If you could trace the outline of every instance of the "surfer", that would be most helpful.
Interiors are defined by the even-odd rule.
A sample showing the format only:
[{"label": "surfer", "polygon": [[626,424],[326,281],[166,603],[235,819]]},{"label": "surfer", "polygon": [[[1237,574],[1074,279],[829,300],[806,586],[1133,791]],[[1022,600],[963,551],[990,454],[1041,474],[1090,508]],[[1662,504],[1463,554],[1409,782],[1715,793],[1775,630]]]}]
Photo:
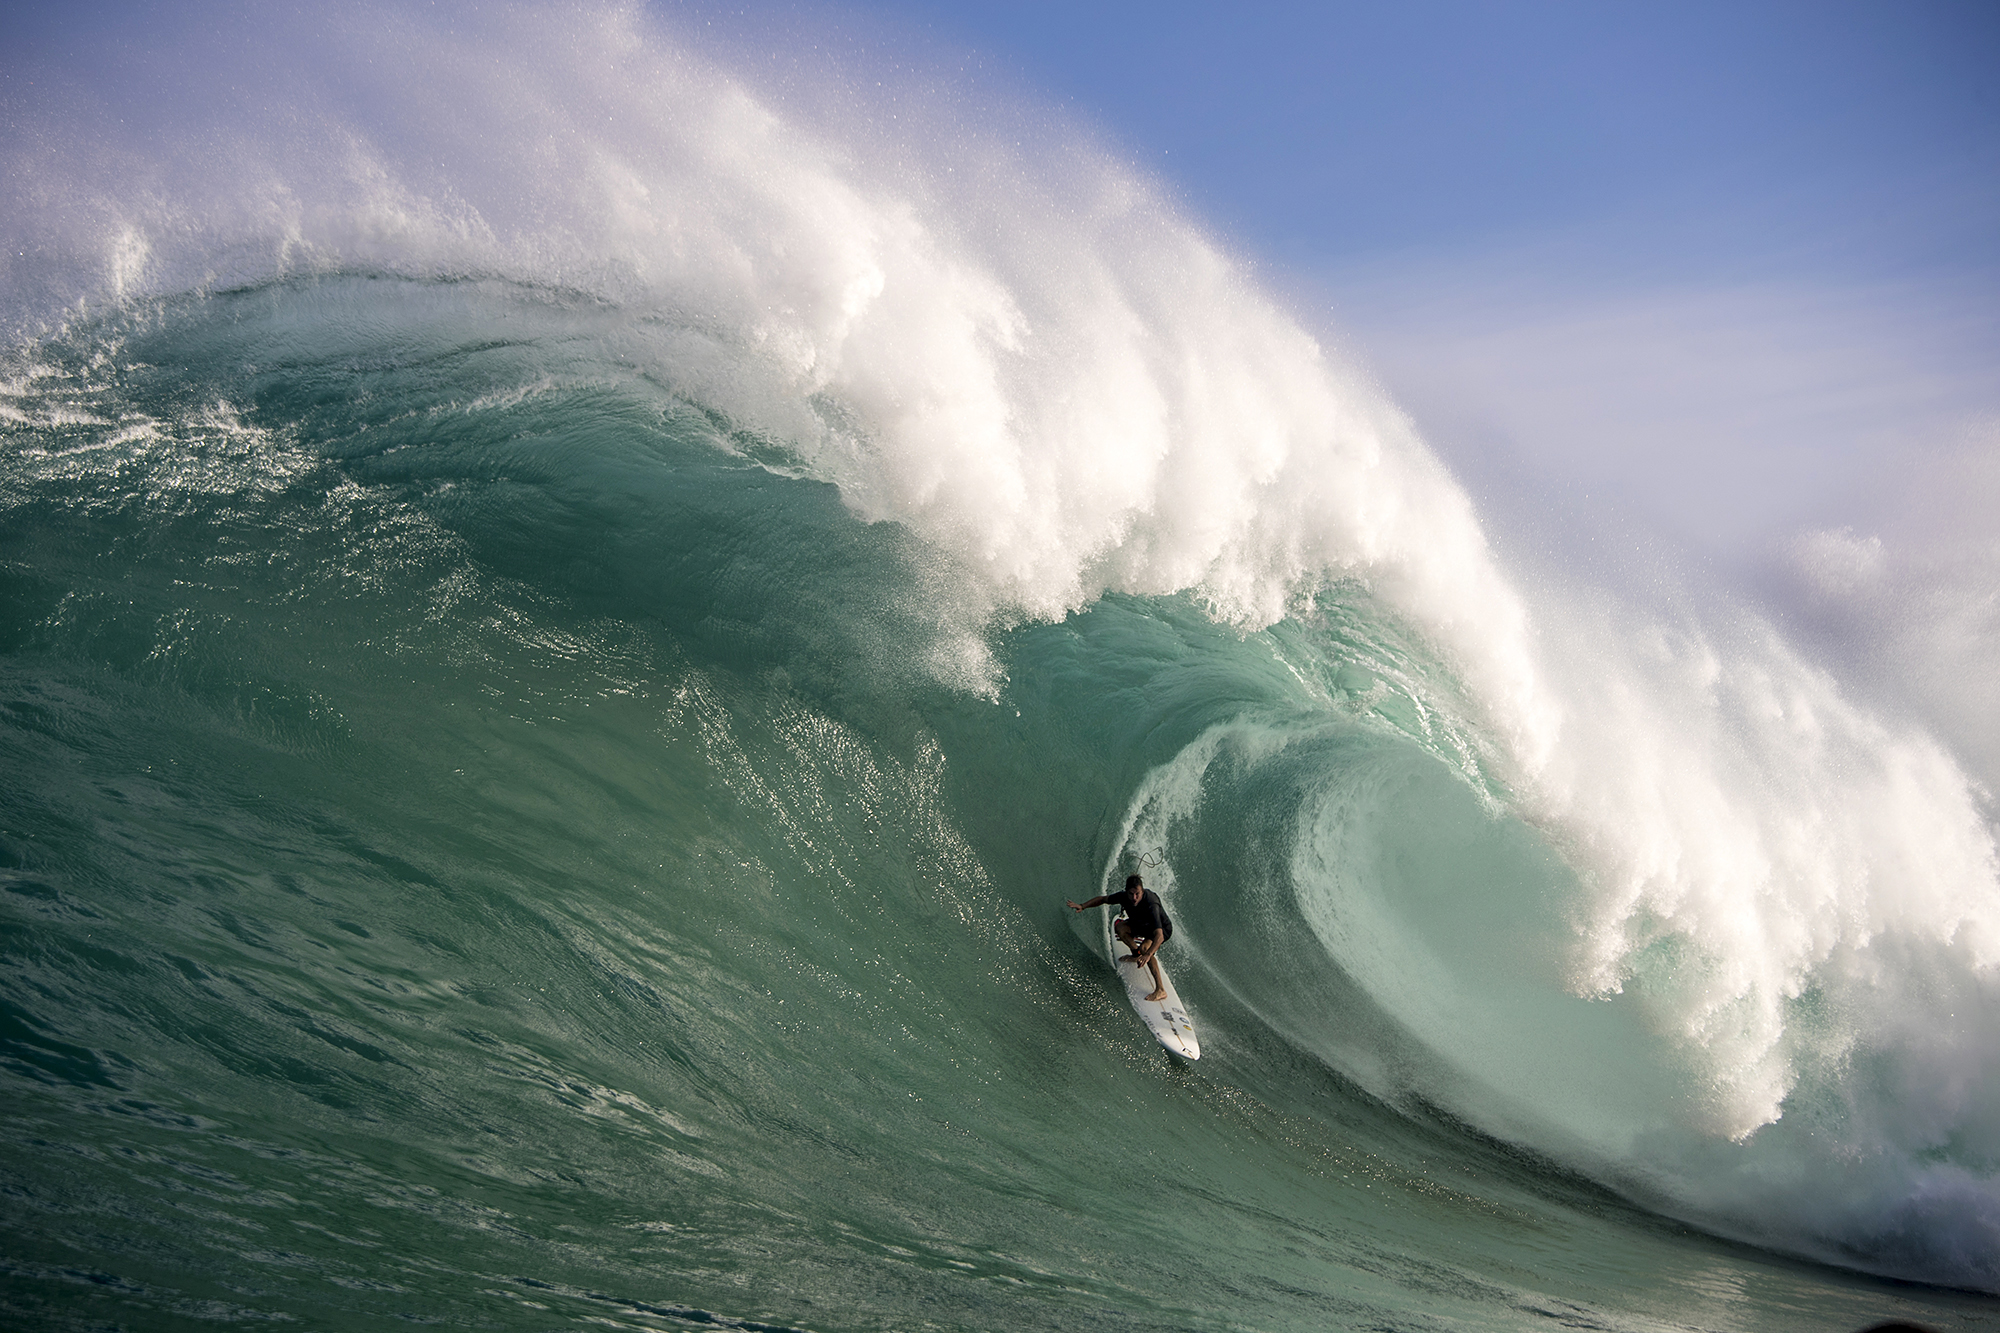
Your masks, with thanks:
[{"label": "surfer", "polygon": [[1066,902],[1074,911],[1080,911],[1108,904],[1123,909],[1124,914],[1112,922],[1116,937],[1133,951],[1122,960],[1136,966],[1145,965],[1150,968],[1155,987],[1145,1000],[1158,1001],[1166,997],[1165,983],[1155,956],[1160,948],[1171,936],[1173,927],[1158,897],[1145,889],[1140,875],[1128,875],[1123,893],[1101,895],[1084,903]]}]

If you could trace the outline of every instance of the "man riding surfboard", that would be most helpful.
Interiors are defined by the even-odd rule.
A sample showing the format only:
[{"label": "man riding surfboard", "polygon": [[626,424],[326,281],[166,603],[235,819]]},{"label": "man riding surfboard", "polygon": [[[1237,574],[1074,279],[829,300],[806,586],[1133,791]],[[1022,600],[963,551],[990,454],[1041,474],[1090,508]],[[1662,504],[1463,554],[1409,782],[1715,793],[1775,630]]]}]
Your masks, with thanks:
[{"label": "man riding surfboard", "polygon": [[1118,939],[1132,950],[1123,960],[1135,966],[1145,965],[1150,968],[1155,990],[1144,999],[1158,1002],[1166,997],[1165,983],[1155,955],[1171,936],[1173,927],[1158,897],[1145,889],[1140,875],[1128,875],[1123,893],[1101,895],[1081,904],[1069,900],[1066,905],[1078,912],[1106,904],[1123,909],[1124,915],[1112,922]]}]

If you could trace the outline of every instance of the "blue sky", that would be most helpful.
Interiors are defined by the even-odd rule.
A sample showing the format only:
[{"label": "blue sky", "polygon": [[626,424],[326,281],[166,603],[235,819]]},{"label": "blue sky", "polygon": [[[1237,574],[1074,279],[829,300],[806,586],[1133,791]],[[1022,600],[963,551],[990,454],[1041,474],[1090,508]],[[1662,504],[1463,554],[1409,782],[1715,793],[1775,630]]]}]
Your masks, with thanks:
[{"label": "blue sky", "polygon": [[[1686,242],[1727,263],[1730,247],[1788,239],[1799,212],[1841,213],[1823,239],[1842,246],[1917,246],[1932,261],[1993,244],[2000,183],[2000,5],[1965,3],[1478,3],[1195,5],[951,4],[909,0],[853,7],[983,56],[986,64],[1110,131],[1133,155],[1182,187],[1203,213],[1259,249],[1298,263],[1382,250],[1485,242],[1494,235],[1571,228],[1584,220],[1693,224]],[[1910,199],[1956,188],[1984,205],[1983,229]]]},{"label": "blue sky", "polygon": [[1876,522],[1900,476],[2000,444],[2000,183],[2000,4],[1928,0],[1731,3],[1061,4],[1046,0],[987,5],[881,0],[869,4],[734,11],[746,37],[802,26],[872,60],[973,73],[977,82],[1059,108],[1156,176],[1331,339],[1372,366],[1480,498],[1496,509],[1570,515],[1581,529],[1647,532],[1704,557],[1745,564],[1805,526]]}]

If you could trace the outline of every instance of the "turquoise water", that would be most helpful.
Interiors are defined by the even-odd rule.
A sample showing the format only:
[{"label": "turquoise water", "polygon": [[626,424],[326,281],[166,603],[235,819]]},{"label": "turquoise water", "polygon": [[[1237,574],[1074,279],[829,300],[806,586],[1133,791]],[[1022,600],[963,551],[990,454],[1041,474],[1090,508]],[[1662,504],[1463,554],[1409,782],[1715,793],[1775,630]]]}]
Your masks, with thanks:
[{"label": "turquoise water", "polygon": [[[0,156],[0,940],[0,1324],[30,1329],[174,1329],[268,1320],[315,1327],[936,1329],[1851,1330],[1891,1318],[1976,1330],[2000,1311],[2000,874],[1989,774],[1879,687],[1857,690],[1722,591],[1535,564],[1475,506],[1400,411],[1142,178],[1059,124],[872,81],[814,88],[809,62],[756,86],[639,11],[583,5],[228,11],[30,71]],[[1177,924],[1165,961],[1201,1035],[1199,1063],[1167,1056],[1131,1012],[1095,921],[1066,910],[1139,869]]]},{"label": "turquoise water", "polygon": [[[615,311],[543,290],[346,274],[180,299],[44,340],[14,371],[0,543],[4,573],[5,1301],[10,1326],[172,1328],[278,1317],[336,1329],[412,1320],[467,1327],[1670,1329],[1830,1329],[1896,1316],[1970,1329],[1993,1321],[1989,1298],[1873,1279],[1713,1237],[1410,1095],[1429,1052],[1323,943],[1325,907],[1295,871],[1310,829],[1339,826],[1351,880],[1501,944],[1506,923],[1453,896],[1558,894],[1567,868],[1397,680],[1455,688],[1363,587],[1334,588],[1311,613],[1244,635],[1184,596],[1106,595],[1075,615],[990,630],[1003,685],[981,694],[911,669],[922,623],[923,548],[904,527],[859,520],[830,486],[761,463],[725,419],[603,353]],[[1093,894],[1129,864],[1150,867],[1178,922],[1170,963],[1203,1035],[1203,1061],[1182,1064],[1155,1047],[1061,900]],[[1195,805],[1163,817],[1178,771],[1194,771]]]}]

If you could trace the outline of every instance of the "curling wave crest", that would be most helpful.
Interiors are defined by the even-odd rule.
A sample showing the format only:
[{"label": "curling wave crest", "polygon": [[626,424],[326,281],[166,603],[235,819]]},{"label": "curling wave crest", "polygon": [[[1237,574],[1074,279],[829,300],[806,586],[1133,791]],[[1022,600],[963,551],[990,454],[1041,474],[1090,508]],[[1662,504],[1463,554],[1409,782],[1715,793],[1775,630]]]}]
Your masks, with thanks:
[{"label": "curling wave crest", "polygon": [[[959,119],[944,98],[838,84],[767,86],[722,68],[636,10],[584,7],[344,12],[302,32],[258,11],[225,56],[244,79],[182,95],[163,116],[128,118],[111,90],[96,111],[16,139],[9,179],[33,181],[7,216],[7,317],[18,333],[0,406],[14,424],[93,412],[90,384],[50,372],[42,350],[99,321],[168,319],[178,303],[247,284],[379,275],[433,284],[499,282],[563,313],[541,331],[544,386],[632,377],[723,422],[725,442],[778,474],[830,483],[853,514],[912,534],[919,575],[895,591],[925,673],[960,692],[1003,697],[995,637],[1121,595],[1189,594],[1242,637],[1282,628],[1299,636],[1297,707],[1222,724],[1153,775],[1131,803],[1126,846],[1211,849],[1281,839],[1233,892],[1245,911],[1295,914],[1317,943],[1308,963],[1360,986],[1394,1037],[1350,1042],[1306,994],[1265,993],[1237,964],[1216,964],[1265,1020],[1392,1103],[1413,1097],[1570,1164],[1657,1208],[1733,1235],[1879,1272],[2000,1291],[2000,878],[1990,794],[1939,737],[1866,708],[1764,621],[1718,597],[1678,605],[1504,568],[1468,498],[1392,404],[1144,179],[1071,131],[1046,125],[1034,150]],[[1327,678],[1367,657],[1372,678],[1408,704],[1396,745],[1361,745],[1326,730]],[[1324,622],[1336,589],[1393,625],[1368,651]],[[363,303],[336,320],[357,344],[389,327]],[[215,429],[252,451],[285,447],[237,430],[218,404]],[[8,484],[16,493],[52,461],[20,457]],[[156,438],[135,420],[118,449]]]}]

